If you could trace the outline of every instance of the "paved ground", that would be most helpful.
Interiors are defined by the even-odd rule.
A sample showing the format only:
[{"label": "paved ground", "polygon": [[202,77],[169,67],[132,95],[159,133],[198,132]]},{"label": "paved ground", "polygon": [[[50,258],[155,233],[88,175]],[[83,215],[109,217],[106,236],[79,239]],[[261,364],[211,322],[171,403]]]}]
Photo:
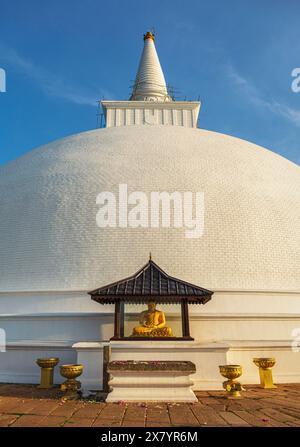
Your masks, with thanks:
[{"label": "paved ground", "polygon": [[125,427],[144,426],[148,427],[171,426],[271,426],[279,427],[290,426],[300,426],[300,384],[281,385],[275,390],[263,390],[256,386],[247,386],[243,394],[244,398],[237,400],[229,400],[225,398],[223,391],[197,392],[199,401],[193,404],[155,403],[126,404],[121,402],[117,404],[110,404],[85,400],[73,401],[62,401],[58,390],[45,391],[39,390],[34,386],[26,385],[12,385],[0,384],[0,427],[10,426],[15,427],[35,426],[40,427],[53,427],[57,426],[72,427],[85,427],[89,426],[100,427]]}]

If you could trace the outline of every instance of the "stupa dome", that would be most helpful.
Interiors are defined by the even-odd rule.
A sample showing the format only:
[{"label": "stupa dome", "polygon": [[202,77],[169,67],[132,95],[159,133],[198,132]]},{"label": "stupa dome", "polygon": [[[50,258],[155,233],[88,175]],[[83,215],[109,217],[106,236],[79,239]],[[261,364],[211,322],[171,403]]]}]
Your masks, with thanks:
[{"label": "stupa dome", "polygon": [[[295,164],[268,150],[243,140],[211,131],[176,126],[142,125],[105,128],[81,133],[51,143],[30,152],[0,168],[0,287],[0,291],[63,290],[90,290],[131,274],[144,264],[151,251],[154,261],[172,275],[213,290],[300,290],[300,169]],[[203,192],[205,207],[204,234],[198,238],[185,238],[185,228],[99,228],[96,223],[96,215],[99,208],[95,199],[101,191],[111,191],[118,195],[119,184],[128,184],[128,192],[141,191],[149,195],[153,191]]]}]

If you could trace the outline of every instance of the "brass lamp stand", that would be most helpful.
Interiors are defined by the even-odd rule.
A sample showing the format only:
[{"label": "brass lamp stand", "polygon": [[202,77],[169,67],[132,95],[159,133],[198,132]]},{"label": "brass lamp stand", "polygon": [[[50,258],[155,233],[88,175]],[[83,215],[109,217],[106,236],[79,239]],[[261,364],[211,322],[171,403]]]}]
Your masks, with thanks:
[{"label": "brass lamp stand", "polygon": [[79,364],[69,364],[60,366],[60,372],[63,377],[67,379],[61,386],[61,390],[65,392],[65,399],[79,399],[79,391],[81,387],[81,382],[75,379],[82,374],[83,370],[83,365]]},{"label": "brass lamp stand", "polygon": [[271,368],[275,365],[276,361],[275,358],[254,358],[253,361],[258,368],[259,366],[260,383],[262,388],[267,389],[274,389],[278,387],[273,383],[272,369],[271,371]]},{"label": "brass lamp stand", "polygon": [[242,375],[242,367],[239,365],[221,365],[223,366],[219,366],[220,372],[222,376],[228,379],[228,380],[223,382],[223,388],[226,390],[228,399],[233,399],[240,398],[242,397],[240,393],[242,389],[242,387],[241,383],[236,381],[235,379],[236,379]]},{"label": "brass lamp stand", "polygon": [[37,388],[44,389],[48,389],[53,387],[53,383],[54,367],[58,364],[59,360],[59,358],[40,358],[36,360],[36,362],[41,368],[41,376],[40,383]]}]

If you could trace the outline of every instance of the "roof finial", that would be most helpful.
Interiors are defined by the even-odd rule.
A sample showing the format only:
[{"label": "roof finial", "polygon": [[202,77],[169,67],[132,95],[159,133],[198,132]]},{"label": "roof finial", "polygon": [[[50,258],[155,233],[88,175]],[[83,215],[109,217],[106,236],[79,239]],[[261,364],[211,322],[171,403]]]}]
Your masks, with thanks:
[{"label": "roof finial", "polygon": [[150,251],[149,254],[149,261],[152,261],[152,256]]},{"label": "roof finial", "polygon": [[148,33],[147,31],[145,35],[144,33],[144,41],[147,39],[153,39],[151,40],[155,41],[155,37],[154,32],[148,31]]}]

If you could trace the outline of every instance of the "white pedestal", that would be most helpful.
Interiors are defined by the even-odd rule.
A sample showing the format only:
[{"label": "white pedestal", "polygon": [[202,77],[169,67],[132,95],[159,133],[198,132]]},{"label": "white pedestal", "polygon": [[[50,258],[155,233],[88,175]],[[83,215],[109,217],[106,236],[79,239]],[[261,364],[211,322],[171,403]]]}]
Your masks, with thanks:
[{"label": "white pedestal", "polygon": [[158,365],[156,370],[128,371],[121,368],[117,370],[110,370],[111,378],[108,384],[112,387],[112,391],[107,396],[106,402],[132,401],[135,402],[152,401],[175,402],[196,402],[197,398],[191,388],[193,384],[190,376],[192,372],[178,369],[165,371],[160,369]]}]

